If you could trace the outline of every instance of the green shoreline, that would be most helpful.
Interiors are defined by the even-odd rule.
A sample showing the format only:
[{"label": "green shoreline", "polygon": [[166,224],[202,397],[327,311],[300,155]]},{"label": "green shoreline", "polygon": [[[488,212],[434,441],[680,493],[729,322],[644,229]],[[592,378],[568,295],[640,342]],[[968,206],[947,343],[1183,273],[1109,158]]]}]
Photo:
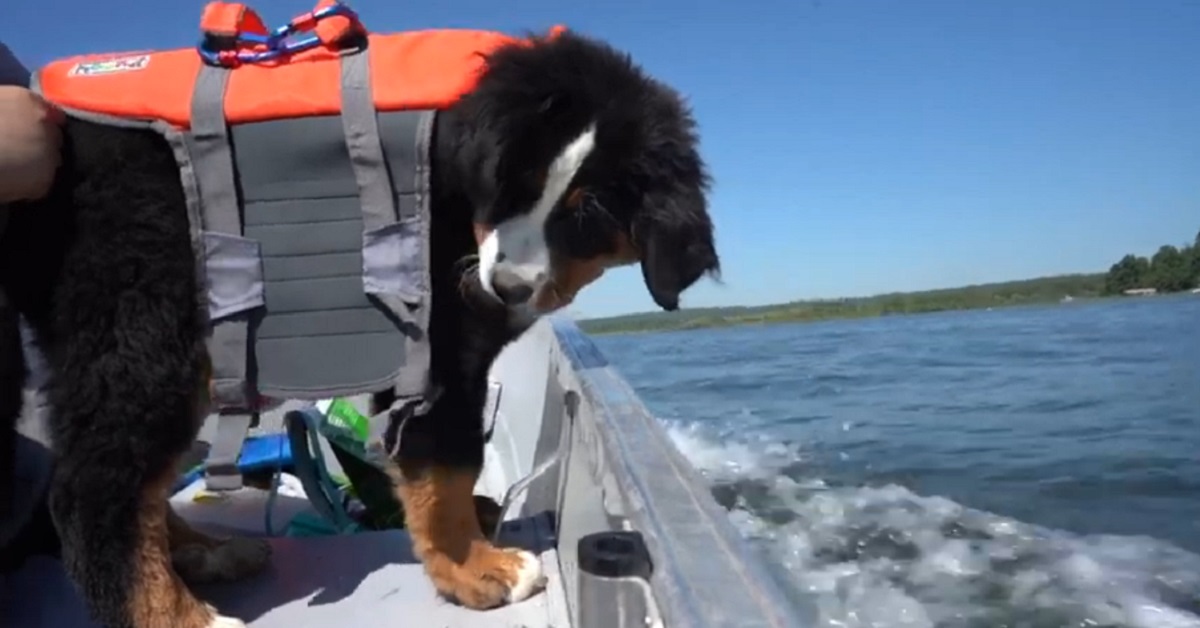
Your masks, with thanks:
[{"label": "green shoreline", "polygon": [[585,332],[593,335],[683,330],[746,325],[803,322],[939,312],[1054,303],[1066,300],[1109,298],[1129,292],[1152,288],[1160,294],[1185,292],[1200,285],[1200,232],[1193,242],[1182,246],[1162,245],[1151,258],[1127,254],[1105,273],[1071,274],[933,290],[836,299],[802,301],[753,307],[738,306],[688,309],[675,312],[650,312],[581,320],[578,325]]},{"label": "green shoreline", "polygon": [[747,325],[757,325],[861,318],[1056,303],[1069,296],[1072,300],[1114,298],[1105,288],[1106,273],[1053,276],[1023,280],[905,293],[894,293],[863,297],[823,300],[812,300],[751,307],[738,306],[688,309],[675,312],[649,312],[582,320],[578,323],[583,331],[592,335],[637,333],[688,330]]}]

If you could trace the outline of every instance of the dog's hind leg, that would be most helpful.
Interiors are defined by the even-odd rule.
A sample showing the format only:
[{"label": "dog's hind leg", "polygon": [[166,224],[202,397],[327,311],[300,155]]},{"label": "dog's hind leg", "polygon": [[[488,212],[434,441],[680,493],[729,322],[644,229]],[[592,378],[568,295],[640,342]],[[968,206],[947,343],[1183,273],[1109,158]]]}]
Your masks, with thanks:
[{"label": "dog's hind leg", "polygon": [[[85,323],[72,329],[60,353],[64,356],[60,379],[51,386],[58,462],[50,488],[50,509],[61,538],[64,566],[81,592],[95,622],[114,628],[229,628],[245,626],[239,620],[218,616],[214,609],[197,599],[172,565],[169,492],[178,477],[178,460],[195,435],[201,406],[202,350],[197,342],[165,342],[164,331],[177,319],[167,309],[145,308],[138,293],[124,297],[127,316],[104,331]],[[131,313],[154,312],[154,325]],[[92,310],[103,312],[105,303]]]},{"label": "dog's hind leg", "polygon": [[167,497],[177,477],[179,460],[197,436],[204,413],[204,322],[200,309],[194,258],[178,169],[171,149],[156,133],[114,128],[69,119],[64,137],[72,159],[68,161],[73,236],[56,281],[52,315],[55,376],[49,387],[54,446],[58,459],[49,494],[50,510],[62,542],[63,563],[96,623],[107,628],[228,628],[245,626],[235,619],[221,617],[193,595],[171,565]]},{"label": "dog's hind leg", "polygon": [[253,575],[263,570],[268,563],[271,553],[271,546],[263,539],[247,537],[215,538],[194,529],[168,506],[167,513],[167,522],[172,563],[178,574],[189,584],[236,581]]},{"label": "dog's hind leg", "polygon": [[[100,483],[123,479],[103,468],[95,468],[93,479],[58,473],[51,491],[51,509],[62,536],[64,564],[83,594],[93,618],[102,626],[115,628],[240,628],[245,626],[239,620],[218,616],[214,609],[196,598],[172,568],[169,543],[167,496],[175,478],[174,470],[156,473],[138,489],[130,491],[119,490],[119,486],[100,486]],[[88,473],[74,467],[76,473]]]}]

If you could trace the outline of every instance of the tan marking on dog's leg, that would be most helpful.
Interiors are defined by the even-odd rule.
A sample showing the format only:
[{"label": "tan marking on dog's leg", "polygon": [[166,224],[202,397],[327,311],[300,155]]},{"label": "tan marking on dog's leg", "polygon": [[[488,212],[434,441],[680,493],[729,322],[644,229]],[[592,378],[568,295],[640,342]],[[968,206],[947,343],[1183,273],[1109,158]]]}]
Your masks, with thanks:
[{"label": "tan marking on dog's leg", "polygon": [[138,545],[134,555],[135,565],[129,612],[135,628],[244,628],[245,624],[237,619],[219,616],[212,607],[197,599],[171,566],[168,523],[169,509],[167,499],[169,488],[174,480],[174,465],[167,465],[170,471],[144,488],[138,520]]},{"label": "tan marking on dog's leg", "polygon": [[195,530],[174,512],[168,505],[167,517],[172,564],[182,579],[190,584],[237,581],[259,573],[268,565],[271,552],[271,547],[266,540],[248,537],[214,538]]},{"label": "tan marking on dog's leg", "polygon": [[426,571],[439,593],[470,608],[486,609],[526,599],[543,588],[546,581],[539,558],[524,550],[495,548],[483,535],[476,511],[473,489],[478,472],[446,467],[419,468],[394,466],[390,471],[396,484],[396,493],[405,508],[406,526],[412,540],[415,554],[423,561]]}]

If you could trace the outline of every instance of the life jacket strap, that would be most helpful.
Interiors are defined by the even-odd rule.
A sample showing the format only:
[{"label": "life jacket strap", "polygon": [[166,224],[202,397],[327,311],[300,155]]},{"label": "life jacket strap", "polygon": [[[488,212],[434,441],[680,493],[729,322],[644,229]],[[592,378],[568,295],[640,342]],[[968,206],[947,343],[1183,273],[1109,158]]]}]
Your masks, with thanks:
[{"label": "life jacket strap", "polygon": [[[415,119],[416,131],[404,135],[416,138],[417,144],[411,154],[414,162],[398,164],[395,173],[411,175],[412,181],[391,181],[392,172],[383,152],[379,124],[371,86],[369,49],[341,57],[342,122],[348,152],[358,188],[363,222],[363,290],[384,304],[408,329],[408,333],[420,336],[428,329],[431,308],[428,301],[430,290],[423,271],[429,267],[429,219],[428,214],[429,141],[433,116],[431,111]],[[430,343],[423,337],[406,345],[406,365],[396,384],[396,395],[402,399],[422,396],[429,387]],[[396,203],[396,189],[413,189],[412,202]],[[406,161],[400,154],[390,157],[396,162]]]},{"label": "life jacket strap", "polygon": [[[201,230],[207,260],[244,260],[243,268],[207,267],[205,275],[208,287],[211,331],[207,344],[213,367],[212,382],[213,401],[220,410],[216,436],[206,466],[207,488],[215,491],[236,490],[243,484],[237,464],[244,439],[251,424],[257,417],[257,396],[253,393],[249,359],[249,327],[251,316],[263,306],[261,261],[256,242],[243,238],[233,163],[224,110],[224,98],[230,70],[203,64],[197,77],[192,101],[191,158],[201,202]],[[229,255],[229,249],[245,249],[242,255]],[[246,290],[246,284],[257,284],[258,288]]]},{"label": "life jacket strap", "polygon": [[243,485],[243,480],[238,465],[242,448],[255,417],[247,413],[219,414],[214,437],[205,464],[205,479],[207,491],[214,492],[239,490]]}]

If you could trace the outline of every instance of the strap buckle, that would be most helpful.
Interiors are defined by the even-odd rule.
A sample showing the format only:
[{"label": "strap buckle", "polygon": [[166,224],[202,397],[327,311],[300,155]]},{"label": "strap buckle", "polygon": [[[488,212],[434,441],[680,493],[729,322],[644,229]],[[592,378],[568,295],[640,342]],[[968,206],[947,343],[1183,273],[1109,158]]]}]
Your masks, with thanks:
[{"label": "strap buckle", "polygon": [[216,431],[204,466],[205,470],[206,488],[211,492],[238,491],[243,486],[239,463],[241,451],[250,428],[257,423],[258,415],[242,412],[235,413],[220,413],[217,418]]}]

